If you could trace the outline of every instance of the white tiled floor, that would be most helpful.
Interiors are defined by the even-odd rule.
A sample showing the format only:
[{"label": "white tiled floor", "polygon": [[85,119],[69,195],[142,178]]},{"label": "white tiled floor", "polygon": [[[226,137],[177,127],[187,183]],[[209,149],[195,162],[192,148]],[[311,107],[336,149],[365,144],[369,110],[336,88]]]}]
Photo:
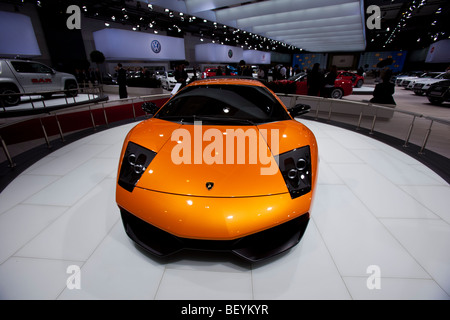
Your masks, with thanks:
[{"label": "white tiled floor", "polygon": [[[432,171],[415,160],[392,148],[368,137],[317,122],[302,120],[317,136],[320,155],[319,181],[310,223],[301,242],[290,251],[263,262],[251,264],[229,254],[197,252],[184,252],[166,259],[157,259],[137,248],[125,234],[115,202],[115,180],[120,151],[124,137],[134,123],[98,133],[68,145],[36,163],[17,178],[0,194],[0,299],[97,299],[218,300],[377,299],[450,299],[450,186]],[[71,264],[80,267],[80,289],[69,289],[65,283],[72,274],[66,270]],[[379,287],[369,289],[377,274],[370,270],[372,265],[379,271]]]}]

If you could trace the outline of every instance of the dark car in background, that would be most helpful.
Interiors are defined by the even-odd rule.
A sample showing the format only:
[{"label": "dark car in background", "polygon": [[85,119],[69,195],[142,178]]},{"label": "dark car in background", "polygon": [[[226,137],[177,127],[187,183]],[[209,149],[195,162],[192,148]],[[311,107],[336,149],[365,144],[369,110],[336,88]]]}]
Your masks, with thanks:
[{"label": "dark car in background", "polygon": [[431,85],[429,89],[427,90],[426,95],[431,104],[436,105],[440,105],[444,102],[449,102],[450,100],[450,80],[443,80],[445,81],[440,81]]}]

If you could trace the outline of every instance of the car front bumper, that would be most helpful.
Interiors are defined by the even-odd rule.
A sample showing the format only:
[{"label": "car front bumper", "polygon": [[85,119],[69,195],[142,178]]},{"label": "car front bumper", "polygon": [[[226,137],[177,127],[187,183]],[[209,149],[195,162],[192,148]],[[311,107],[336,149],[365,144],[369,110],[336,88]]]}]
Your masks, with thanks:
[{"label": "car front bumper", "polygon": [[122,220],[126,233],[134,242],[147,251],[157,256],[162,257],[168,256],[183,250],[220,251],[230,252],[246,260],[253,262],[265,259],[281,253],[295,246],[301,239],[305,231],[309,221],[310,216],[308,212],[300,216],[282,224],[247,236],[231,240],[212,240],[194,239],[179,237],[158,228],[144,221],[122,208],[120,208]]}]

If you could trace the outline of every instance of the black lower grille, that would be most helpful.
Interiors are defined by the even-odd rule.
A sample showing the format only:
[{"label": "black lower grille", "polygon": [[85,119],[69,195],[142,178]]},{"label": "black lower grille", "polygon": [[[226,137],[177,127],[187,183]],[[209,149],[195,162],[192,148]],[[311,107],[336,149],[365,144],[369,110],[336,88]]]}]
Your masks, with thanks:
[{"label": "black lower grille", "polygon": [[156,227],[142,220],[120,207],[122,219],[126,233],[129,237],[139,245],[151,253],[161,257],[170,255],[185,249],[211,251],[229,251],[249,261],[258,261],[275,255],[285,251],[296,245],[302,237],[305,231],[309,221],[309,213],[306,213],[301,216],[275,227],[260,232],[255,234],[232,240],[203,240],[183,238],[175,236]]}]

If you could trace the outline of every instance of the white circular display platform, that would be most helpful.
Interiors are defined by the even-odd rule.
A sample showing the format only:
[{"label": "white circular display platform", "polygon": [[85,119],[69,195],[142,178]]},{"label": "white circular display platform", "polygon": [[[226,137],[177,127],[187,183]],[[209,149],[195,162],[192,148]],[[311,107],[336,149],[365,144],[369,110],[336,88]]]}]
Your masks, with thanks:
[{"label": "white circular display platform", "polygon": [[121,147],[126,134],[136,123],[113,128],[84,138],[55,151],[23,172],[0,194],[0,299],[97,299],[226,300],[375,299],[450,299],[450,185],[418,161],[391,147],[363,135],[321,123],[301,119],[315,133],[318,142],[320,159],[318,184],[310,222],[300,243],[289,251],[265,261],[251,264],[230,254],[186,251],[165,259],[156,258],[139,249],[125,233],[115,199],[115,182]]}]

